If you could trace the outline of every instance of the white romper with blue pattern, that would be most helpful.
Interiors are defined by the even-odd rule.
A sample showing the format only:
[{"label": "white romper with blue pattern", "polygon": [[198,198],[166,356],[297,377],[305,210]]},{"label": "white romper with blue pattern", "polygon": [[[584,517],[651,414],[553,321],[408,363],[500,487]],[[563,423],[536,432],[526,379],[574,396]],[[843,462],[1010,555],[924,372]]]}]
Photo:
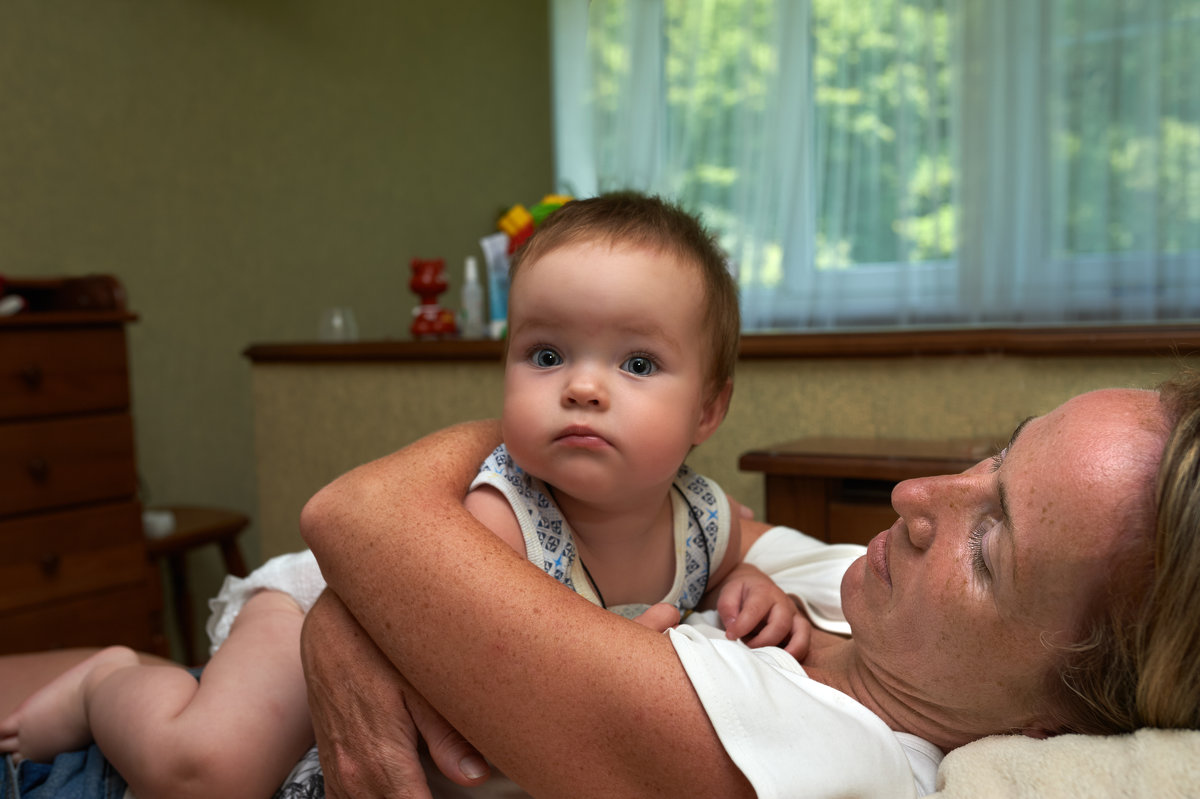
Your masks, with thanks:
[{"label": "white romper with blue pattern", "polygon": [[[524,471],[510,457],[505,446],[501,444],[484,462],[470,488],[488,484],[503,493],[520,523],[528,560],[565,585],[597,605],[603,604],[593,590],[579,559],[570,526],[562,515],[545,483]],[[676,606],[682,613],[695,608],[706,590],[709,574],[722,562],[728,545],[730,517],[728,500],[718,485],[684,465],[680,467],[671,491],[676,559],[675,580],[669,593],[659,600]],[[609,610],[632,619],[645,611],[652,603],[609,606]]]}]

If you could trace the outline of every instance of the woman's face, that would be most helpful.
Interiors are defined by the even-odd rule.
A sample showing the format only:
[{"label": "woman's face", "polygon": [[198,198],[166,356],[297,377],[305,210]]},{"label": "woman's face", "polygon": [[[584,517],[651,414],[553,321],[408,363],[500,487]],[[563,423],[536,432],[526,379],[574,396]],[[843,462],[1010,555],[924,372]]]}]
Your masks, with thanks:
[{"label": "woman's face", "polygon": [[867,556],[854,563],[841,586],[845,613],[851,624],[865,692],[901,700],[884,713],[893,727],[915,731],[947,749],[981,735],[1009,729],[1037,733],[1043,714],[1043,678],[1056,663],[1048,644],[1070,643],[1123,543],[1149,535],[1151,489],[1166,429],[1156,392],[1108,389],[1083,395],[1020,427],[1001,457],[983,462],[963,474],[906,481],[894,488],[892,502],[901,519],[871,542]]}]

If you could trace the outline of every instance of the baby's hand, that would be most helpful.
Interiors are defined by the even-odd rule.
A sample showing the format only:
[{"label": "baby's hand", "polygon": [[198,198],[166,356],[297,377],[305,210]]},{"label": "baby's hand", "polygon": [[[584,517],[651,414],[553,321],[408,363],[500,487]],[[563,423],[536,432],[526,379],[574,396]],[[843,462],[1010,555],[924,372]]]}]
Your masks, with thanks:
[{"label": "baby's hand", "polygon": [[779,646],[800,660],[808,653],[812,627],[811,622],[788,595],[756,567],[742,563],[722,583],[717,603],[717,609],[729,639],[741,639],[750,647]]},{"label": "baby's hand", "polygon": [[680,621],[679,611],[675,606],[665,603],[659,603],[652,606],[633,620],[640,624],[661,633],[678,625]]}]

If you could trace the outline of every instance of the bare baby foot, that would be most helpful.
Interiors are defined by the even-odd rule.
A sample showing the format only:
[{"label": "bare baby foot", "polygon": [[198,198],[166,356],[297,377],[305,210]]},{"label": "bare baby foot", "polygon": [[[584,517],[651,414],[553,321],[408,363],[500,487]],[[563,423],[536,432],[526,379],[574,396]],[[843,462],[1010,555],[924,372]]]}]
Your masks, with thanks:
[{"label": "bare baby foot", "polygon": [[87,688],[118,669],[139,664],[137,653],[128,648],[116,646],[104,649],[73,667],[26,699],[9,717],[0,722],[0,753],[11,752],[22,758],[38,762],[51,762],[56,754],[85,747],[93,740],[88,720],[85,699]]}]

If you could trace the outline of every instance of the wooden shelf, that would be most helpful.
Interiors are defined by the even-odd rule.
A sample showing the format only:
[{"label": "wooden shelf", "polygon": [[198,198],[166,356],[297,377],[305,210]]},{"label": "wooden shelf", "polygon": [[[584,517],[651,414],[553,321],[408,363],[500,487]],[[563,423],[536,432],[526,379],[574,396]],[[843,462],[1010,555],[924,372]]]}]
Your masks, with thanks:
[{"label": "wooden shelf", "polygon": [[312,342],[265,344],[252,345],[244,351],[245,356],[255,363],[302,362],[418,361],[493,361],[500,364],[504,351],[504,342],[488,340],[412,341],[390,340],[328,343]]},{"label": "wooden shelf", "polygon": [[[740,360],[851,358],[898,358],[976,355],[1004,355],[1034,357],[1071,356],[1186,356],[1200,352],[1200,324],[1173,324],[1167,325],[974,328],[897,331],[857,331],[743,335],[739,346]],[[434,341],[383,340],[346,343],[299,342],[254,344],[244,351],[245,356],[255,363],[308,362],[320,363],[370,361],[501,361],[505,342],[486,340],[456,340]]]}]

